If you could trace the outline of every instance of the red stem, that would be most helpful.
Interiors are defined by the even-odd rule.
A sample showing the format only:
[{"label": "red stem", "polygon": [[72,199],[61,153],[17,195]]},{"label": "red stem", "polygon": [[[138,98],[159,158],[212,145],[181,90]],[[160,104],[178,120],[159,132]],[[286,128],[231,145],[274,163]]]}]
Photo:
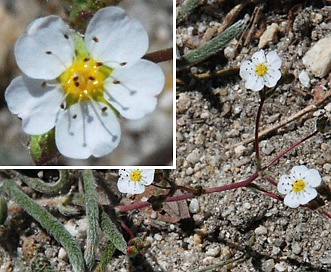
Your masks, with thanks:
[{"label": "red stem", "polygon": [[277,161],[283,156],[289,152],[293,149],[301,144],[305,141],[314,136],[319,132],[317,130],[313,132],[313,133],[301,140],[296,143],[281,153],[275,158],[266,166],[262,169],[264,170],[268,168]]},{"label": "red stem", "polygon": [[121,225],[124,230],[129,234],[130,238],[130,240],[135,238],[135,236],[131,230],[126,224],[122,222]]},{"label": "red stem", "polygon": [[[202,191],[202,194],[206,194],[224,191],[248,186],[251,183],[259,176],[259,172],[255,172],[252,176],[247,179],[243,181],[227,185],[211,188],[206,189]],[[134,204],[121,206],[117,206],[115,209],[119,212],[124,212],[136,209],[140,209],[151,205],[151,203],[150,203],[146,201],[142,202],[139,202]],[[177,196],[170,197],[165,200],[165,202],[172,202],[184,200],[193,198],[195,195],[191,193],[187,193],[189,194],[184,194]]]}]

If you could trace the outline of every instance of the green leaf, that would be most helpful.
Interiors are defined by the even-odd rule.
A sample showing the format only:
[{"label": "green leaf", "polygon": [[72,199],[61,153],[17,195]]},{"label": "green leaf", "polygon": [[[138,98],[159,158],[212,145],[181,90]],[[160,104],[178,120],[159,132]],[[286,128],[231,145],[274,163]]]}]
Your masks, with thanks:
[{"label": "green leaf", "polygon": [[234,24],[221,33],[217,36],[199,48],[188,53],[179,59],[176,64],[177,70],[181,70],[190,66],[198,63],[221,51],[227,44],[241,32],[243,31],[245,25],[244,20],[240,20]]},{"label": "green leaf", "polygon": [[126,254],[127,244],[121,232],[119,232],[116,226],[111,220],[109,216],[103,211],[101,214],[101,227],[104,232],[109,238],[109,240],[113,243],[116,248],[117,249],[125,254]]}]

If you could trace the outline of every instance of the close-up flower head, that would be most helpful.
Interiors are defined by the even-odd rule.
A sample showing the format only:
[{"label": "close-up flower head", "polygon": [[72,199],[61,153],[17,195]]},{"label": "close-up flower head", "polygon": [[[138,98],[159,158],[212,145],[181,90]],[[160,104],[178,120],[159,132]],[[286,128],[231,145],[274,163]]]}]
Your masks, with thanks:
[{"label": "close-up flower head", "polygon": [[281,77],[280,69],[282,62],[276,51],[270,51],[266,56],[264,51],[262,49],[252,55],[252,61],[245,60],[241,63],[240,68],[240,75],[245,81],[245,87],[254,91],[258,91],[262,90],[265,85],[270,88],[275,86]]},{"label": "close-up flower head", "polygon": [[149,185],[153,182],[154,178],[154,174],[155,170],[153,169],[147,169],[143,170],[139,169],[123,169],[119,170],[119,177],[117,185],[120,192],[123,193],[136,194],[140,194],[144,192],[145,190],[145,186]]},{"label": "close-up flower head", "polygon": [[21,36],[16,43],[14,51],[17,63],[24,75],[15,78],[8,87],[5,93],[5,98],[10,111],[21,118],[24,132],[30,135],[40,135],[46,133],[55,128],[55,140],[57,148],[61,154],[67,157],[77,159],[85,159],[91,156],[102,157],[112,152],[119,144],[121,137],[121,132],[119,120],[120,116],[133,120],[139,119],[150,113],[155,109],[157,102],[157,97],[163,89],[165,77],[161,68],[155,63],[142,59],[148,48],[149,44],[147,33],[141,23],[134,19],[129,17],[123,9],[118,7],[107,7],[97,11],[89,23],[84,36],[71,29],[60,17],[53,15],[37,19],[28,26],[27,33]]},{"label": "close-up flower head", "polygon": [[312,200],[317,196],[317,192],[315,188],[319,186],[322,180],[319,172],[315,169],[309,169],[305,166],[301,165],[302,166],[294,166],[291,170],[290,174],[281,176],[277,186],[278,191],[282,194],[286,194],[284,200],[284,204],[292,208],[296,208],[300,206],[306,204]]}]

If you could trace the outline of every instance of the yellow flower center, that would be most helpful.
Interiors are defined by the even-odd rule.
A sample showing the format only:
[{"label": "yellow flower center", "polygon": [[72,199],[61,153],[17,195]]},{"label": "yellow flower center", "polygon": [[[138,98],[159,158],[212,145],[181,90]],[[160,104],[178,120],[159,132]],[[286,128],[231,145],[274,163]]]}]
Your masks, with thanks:
[{"label": "yellow flower center", "polygon": [[130,175],[130,180],[134,181],[135,182],[140,182],[142,178],[142,171],[140,170],[135,170],[131,172]]},{"label": "yellow flower center", "polygon": [[257,65],[255,71],[257,75],[262,77],[266,75],[265,74],[268,72],[268,68],[266,64],[265,63],[261,63]]},{"label": "yellow flower center", "polygon": [[63,88],[66,94],[67,107],[73,104],[81,101],[85,101],[91,99],[101,102],[105,102],[104,95],[104,83],[106,78],[110,75],[113,70],[112,68],[106,66],[90,57],[78,57],[68,69],[59,76],[59,81]]},{"label": "yellow flower center", "polygon": [[306,185],[305,181],[302,179],[298,180],[297,180],[293,183],[292,187],[293,185],[293,190],[298,193],[299,192],[300,192],[305,189]]}]

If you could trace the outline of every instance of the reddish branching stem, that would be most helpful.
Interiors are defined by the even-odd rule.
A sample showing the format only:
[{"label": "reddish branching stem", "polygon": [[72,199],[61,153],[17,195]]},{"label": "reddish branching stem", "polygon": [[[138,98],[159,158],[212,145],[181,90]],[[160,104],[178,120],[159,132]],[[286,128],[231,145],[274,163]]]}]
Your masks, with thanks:
[{"label": "reddish branching stem", "polygon": [[268,168],[277,161],[283,156],[307,140],[314,136],[319,132],[317,130],[303,139],[299,141],[281,153],[275,158],[266,166],[262,169],[264,170]]},{"label": "reddish branching stem", "polygon": [[[206,194],[225,191],[247,186],[253,182],[259,175],[259,173],[255,172],[252,176],[247,179],[243,181],[227,185],[212,188],[208,188],[202,191],[202,194]],[[151,205],[152,204],[146,201],[144,202],[140,202],[129,205],[121,206],[117,206],[115,209],[119,212],[124,212],[137,209],[140,209]],[[187,193],[189,194],[184,194],[167,198],[164,202],[172,202],[184,200],[193,198],[195,195],[191,193]]]}]

